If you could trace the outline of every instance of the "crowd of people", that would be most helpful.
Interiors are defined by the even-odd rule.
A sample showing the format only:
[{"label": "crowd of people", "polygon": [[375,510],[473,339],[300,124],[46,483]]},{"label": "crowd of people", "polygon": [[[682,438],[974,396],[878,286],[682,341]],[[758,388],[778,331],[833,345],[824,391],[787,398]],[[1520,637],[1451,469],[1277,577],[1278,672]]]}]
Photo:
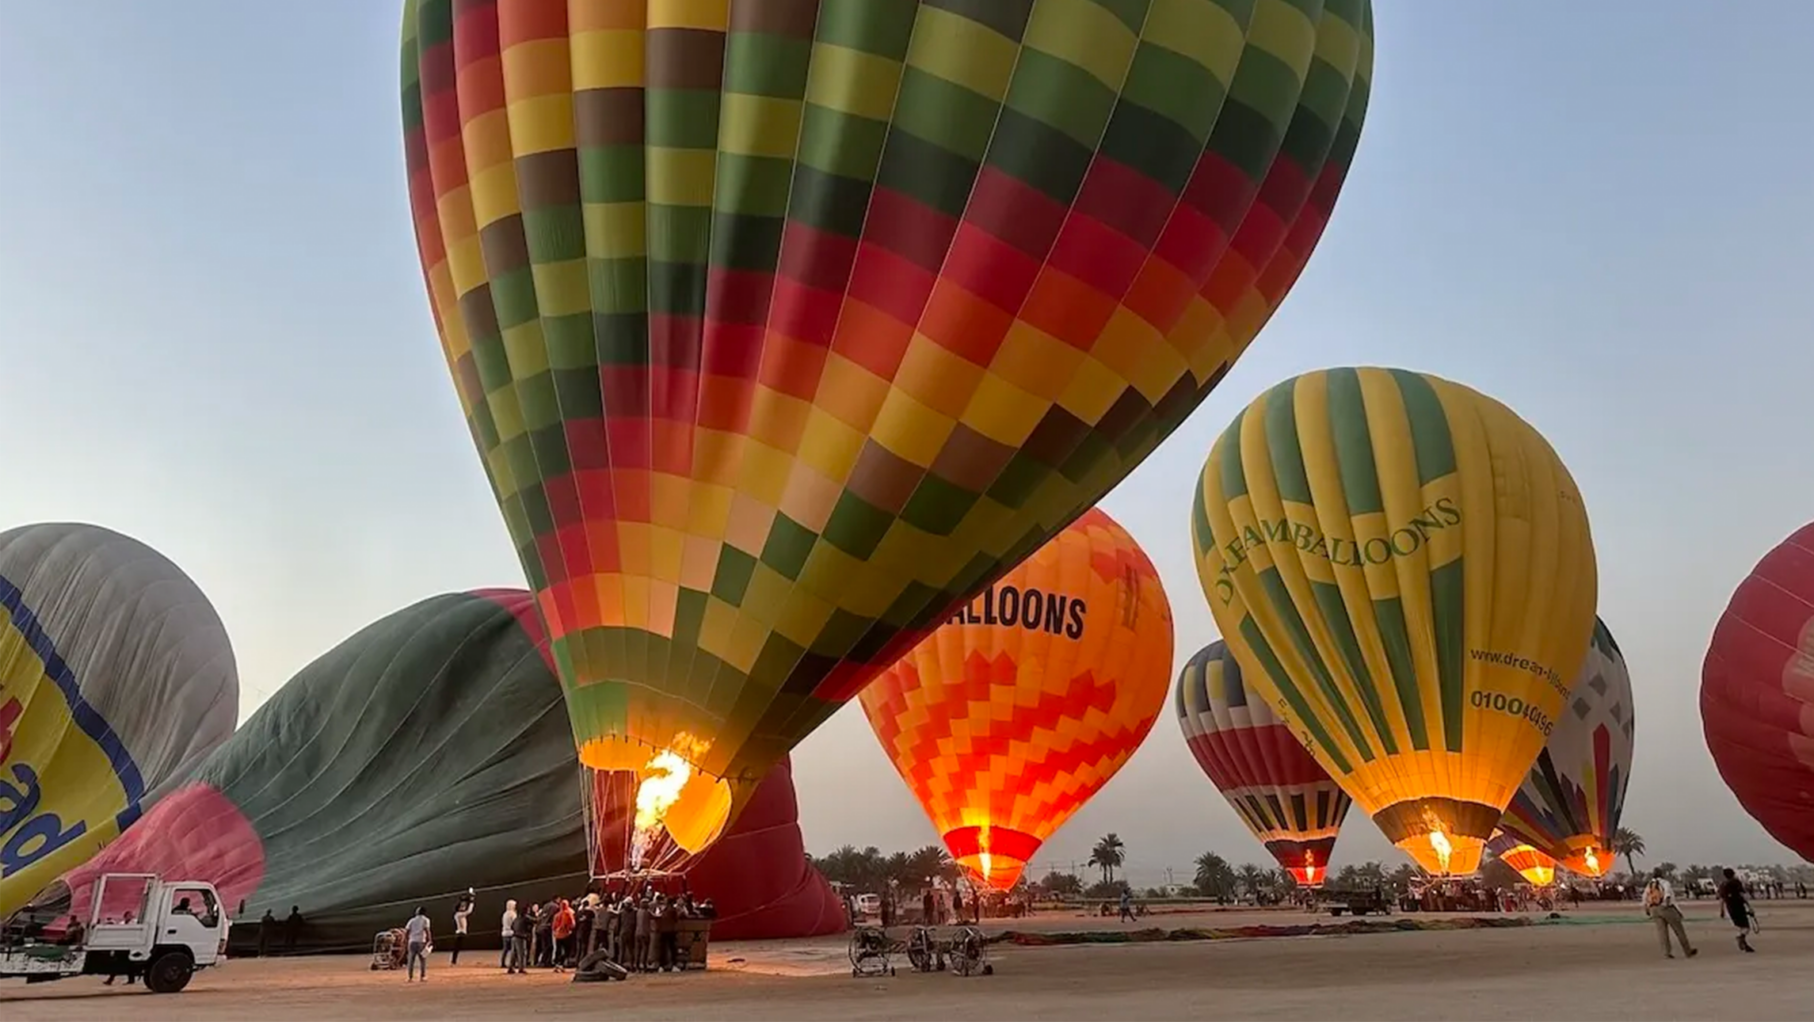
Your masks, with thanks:
[{"label": "crowd of people", "polygon": [[712,919],[716,914],[709,898],[696,903],[689,892],[672,895],[646,888],[606,894],[592,889],[576,903],[562,898],[519,911],[515,900],[508,901],[500,923],[511,939],[499,962],[508,972],[522,973],[535,966],[564,972],[598,951],[628,971],[667,971],[685,967],[679,957],[678,934],[681,919]]},{"label": "crowd of people", "polygon": [[[645,885],[619,890],[601,890],[595,883],[578,899],[558,898],[520,908],[516,899],[507,900],[500,921],[503,942],[498,966],[510,974],[525,974],[536,967],[561,972],[581,967],[589,958],[612,961],[627,971],[667,971],[685,968],[679,937],[681,920],[714,918],[717,912],[710,898],[695,901],[690,892],[665,893]],[[426,912],[419,907],[400,933],[409,980],[426,979],[428,952],[433,948],[432,926]],[[459,899],[454,912],[450,964],[457,966],[474,908],[474,893],[470,890]]]}]

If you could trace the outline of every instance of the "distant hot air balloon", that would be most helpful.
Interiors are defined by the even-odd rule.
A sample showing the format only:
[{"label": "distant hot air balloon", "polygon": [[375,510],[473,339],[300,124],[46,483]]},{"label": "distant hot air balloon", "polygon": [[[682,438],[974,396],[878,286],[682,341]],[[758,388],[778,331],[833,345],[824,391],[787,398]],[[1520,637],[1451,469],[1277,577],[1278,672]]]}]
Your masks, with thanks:
[{"label": "distant hot air balloon", "polygon": [[1513,835],[1500,831],[1494,834],[1487,844],[1487,850],[1516,872],[1527,882],[1538,887],[1546,887],[1554,883],[1557,860]]},{"label": "distant hot air balloon", "polygon": [[1715,628],[1703,667],[1700,703],[1705,739],[1723,779],[1742,805],[1772,836],[1806,860],[1814,863],[1814,523],[1809,523],[1767,554],[1739,586]]},{"label": "distant hot air balloon", "polygon": [[1176,713],[1193,756],[1250,830],[1301,886],[1318,886],[1324,881],[1330,856],[1351,800],[1263,699],[1246,691],[1238,663],[1222,641],[1215,641],[1191,657],[1180,672],[1176,697]]},{"label": "distant hot air balloon", "polygon": [[1191,522],[1201,584],[1222,632],[1242,663],[1247,685],[1263,696],[1393,843],[1434,874],[1471,874],[1487,839],[1555,724],[1592,633],[1597,575],[1587,516],[1574,482],[1546,440],[1503,405],[1449,380],[1404,371],[1372,368],[1319,370],[1280,384],[1252,403],[1215,444],[1201,476]]},{"label": "distant hot air balloon", "polygon": [[[428,906],[438,926],[451,915],[456,894],[476,887],[480,906],[470,925],[474,939],[492,937],[506,897],[531,904],[583,891],[591,877],[577,763],[556,678],[530,594],[516,589],[436,596],[381,618],[309,664],[112,846],[32,899],[46,916],[89,903],[94,883],[104,872],[145,872],[215,883],[230,911],[245,901],[244,925],[270,910],[281,920],[295,904],[307,920],[299,945],[308,951],[369,948],[372,933],[396,925],[399,907]],[[839,897],[806,861],[785,759],[760,786],[748,810],[715,849],[693,861],[688,877],[694,894],[713,897],[719,914],[714,935],[733,938],[802,937],[838,931],[845,925]],[[257,926],[241,925],[234,932],[249,941]]]},{"label": "distant hot air balloon", "polygon": [[[771,765],[951,612],[1110,490],[1205,397],[1285,297],[1322,233],[1359,140],[1373,58],[1368,0],[1217,4],[905,0],[746,0],[697,3],[407,0],[402,41],[403,124],[416,239],[438,330],[468,422],[555,646],[582,761],[596,770],[635,771],[647,814],[636,845],[665,833],[683,852],[705,848]],[[632,861],[670,861],[652,847]]]},{"label": "distant hot air balloon", "polygon": [[1635,717],[1629,668],[1610,631],[1597,618],[1588,654],[1553,733],[1499,822],[1503,831],[1585,877],[1600,878],[1613,866],[1612,840],[1618,828],[1630,775],[1635,731]]},{"label": "distant hot air balloon", "polygon": [[1135,541],[1103,511],[1092,509],[985,592],[862,691],[859,700],[882,746],[934,823],[954,859],[991,887],[1011,888],[1040,845],[1114,775],[1144,740],[1164,703],[1173,648],[1171,612],[1157,573]]},{"label": "distant hot air balloon", "polygon": [[0,918],[4,918],[59,874],[92,856],[138,817],[147,794],[187,769],[232,733],[239,709],[235,659],[220,618],[196,584],[169,560],[143,543],[96,525],[32,524],[0,533]]}]

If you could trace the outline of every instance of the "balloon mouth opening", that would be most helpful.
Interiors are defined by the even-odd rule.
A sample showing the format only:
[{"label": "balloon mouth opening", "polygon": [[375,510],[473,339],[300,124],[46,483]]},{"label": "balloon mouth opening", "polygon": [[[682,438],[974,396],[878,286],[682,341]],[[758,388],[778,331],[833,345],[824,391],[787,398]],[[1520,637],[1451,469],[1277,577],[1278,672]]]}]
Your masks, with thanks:
[{"label": "balloon mouth opening", "polygon": [[957,858],[959,865],[963,867],[974,885],[980,888],[1002,891],[1010,890],[1021,878],[1027,865],[1024,861],[1000,853],[980,852],[975,855]]},{"label": "balloon mouth opening", "polygon": [[1516,869],[1518,873],[1529,883],[1537,887],[1547,887],[1554,883],[1555,871],[1553,867],[1535,866],[1529,866]]},{"label": "balloon mouth opening", "polygon": [[1484,846],[1481,839],[1450,833],[1442,829],[1433,829],[1425,833],[1408,837],[1395,842],[1395,846],[1405,852],[1425,872],[1438,877],[1457,877],[1471,875],[1478,871]]},{"label": "balloon mouth opening", "polygon": [[1486,804],[1433,796],[1389,805],[1373,814],[1373,819],[1387,838],[1428,874],[1438,877],[1460,877],[1478,872],[1488,836],[1494,832],[1501,816],[1500,810]]},{"label": "balloon mouth opening", "polygon": [[730,782],[705,771],[700,764],[710,745],[681,732],[663,748],[617,736],[584,741],[579,750],[580,763],[594,774],[586,787],[592,824],[587,830],[594,840],[593,872],[598,875],[674,872],[710,847],[724,833],[734,805]]},{"label": "balloon mouth opening", "polygon": [[1287,871],[1293,878],[1298,885],[1305,887],[1320,887],[1326,877],[1326,870],[1318,865],[1313,855],[1306,854],[1303,864],[1287,867]]},{"label": "balloon mouth opening", "polygon": [[1499,853],[1499,860],[1518,873],[1526,882],[1538,887],[1547,887],[1554,883],[1556,862],[1548,855],[1527,843],[1519,842]]},{"label": "balloon mouth opening", "polygon": [[1589,878],[1598,879],[1604,876],[1610,865],[1609,856],[1601,856],[1598,845],[1589,845],[1584,849],[1565,858],[1562,864],[1572,872]]},{"label": "balloon mouth opening", "polygon": [[963,868],[975,886],[1001,891],[1009,890],[1018,882],[1041,843],[1039,838],[1016,830],[984,824],[956,828],[944,834],[944,841],[954,861]]}]

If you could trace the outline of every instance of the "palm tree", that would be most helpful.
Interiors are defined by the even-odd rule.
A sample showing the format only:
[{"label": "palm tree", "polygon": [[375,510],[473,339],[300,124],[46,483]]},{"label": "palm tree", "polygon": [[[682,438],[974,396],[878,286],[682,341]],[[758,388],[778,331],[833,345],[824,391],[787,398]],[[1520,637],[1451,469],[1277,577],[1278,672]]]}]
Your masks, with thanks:
[{"label": "palm tree", "polygon": [[1245,895],[1257,898],[1261,887],[1266,878],[1267,871],[1252,863],[1244,863],[1237,871],[1237,878]]},{"label": "palm tree", "polygon": [[854,886],[861,882],[860,872],[861,854],[853,845],[845,845],[838,848],[817,862],[822,873],[831,881]]},{"label": "palm tree", "polygon": [[1088,860],[1089,864],[1097,867],[1102,871],[1103,883],[1107,884],[1113,882],[1114,870],[1122,866],[1125,860],[1125,844],[1116,833],[1110,832],[1102,837],[1095,845]]},{"label": "palm tree", "polygon": [[1615,855],[1624,855],[1630,874],[1635,878],[1637,874],[1635,863],[1635,856],[1645,854],[1646,850],[1644,839],[1634,831],[1621,827],[1616,830],[1612,842],[1612,849]]},{"label": "palm tree", "polygon": [[1194,883],[1200,895],[1219,899],[1225,896],[1235,880],[1235,872],[1224,858],[1213,852],[1205,852],[1195,861],[1196,869]]},{"label": "palm tree", "polygon": [[913,885],[924,885],[934,878],[945,876],[952,861],[944,848],[938,845],[927,845],[908,855],[908,869]]},{"label": "palm tree", "polygon": [[1385,878],[1389,886],[1400,893],[1409,891],[1411,881],[1417,877],[1418,873],[1417,868],[1407,863],[1402,863]]},{"label": "palm tree", "polygon": [[912,860],[908,853],[900,851],[896,851],[885,858],[883,866],[886,878],[889,882],[906,886],[914,884],[911,870]]}]

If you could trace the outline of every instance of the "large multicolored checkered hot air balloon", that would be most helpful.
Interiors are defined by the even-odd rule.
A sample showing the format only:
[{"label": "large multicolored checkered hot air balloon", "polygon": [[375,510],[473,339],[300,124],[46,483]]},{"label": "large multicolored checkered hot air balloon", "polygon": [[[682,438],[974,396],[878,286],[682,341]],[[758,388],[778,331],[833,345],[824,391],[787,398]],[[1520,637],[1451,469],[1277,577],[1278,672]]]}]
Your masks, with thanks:
[{"label": "large multicolored checkered hot air balloon", "polygon": [[1144,741],[1165,702],[1173,650],[1171,610],[1154,567],[1132,538],[1107,515],[1094,508],[971,603],[862,691],[859,701],[886,753],[930,816],[953,857],[984,884],[1003,890],[1013,886],[1041,844],[1112,777]]},{"label": "large multicolored checkered hot air balloon", "polygon": [[1351,800],[1263,699],[1248,692],[1237,660],[1220,639],[1191,656],[1180,673],[1175,698],[1175,712],[1194,758],[1254,835],[1301,886],[1318,886],[1325,880],[1330,857]]},{"label": "large multicolored checkered hot air balloon", "polygon": [[1635,736],[1635,718],[1630,673],[1622,653],[1604,622],[1596,619],[1591,645],[1568,701],[1541,753],[1501,819],[1500,826],[1507,833],[1581,875],[1598,879],[1614,865],[1612,842],[1618,828],[1630,776]]},{"label": "large multicolored checkered hot air balloon", "polygon": [[557,651],[582,759],[598,769],[637,771],[668,836],[687,850],[706,846],[769,766],[972,594],[1031,553],[1123,477],[1205,397],[1285,297],[1323,231],[1359,140],[1372,64],[1371,7],[1356,0],[407,0],[402,41],[403,122],[415,231],[434,316],[468,422]]},{"label": "large multicolored checkered hot air balloon", "polygon": [[1745,810],[1779,841],[1806,860],[1814,863],[1814,524],[1808,523],[1767,554],[1740,584],[1716,626],[1703,665],[1700,706],[1705,740],[1721,776]]},{"label": "large multicolored checkered hot air balloon", "polygon": [[177,565],[142,542],[96,525],[42,522],[0,532],[0,920],[9,915],[60,873],[91,858],[138,819],[149,798],[228,738],[235,727],[239,691],[235,659],[222,620],[201,590]]},{"label": "large multicolored checkered hot air balloon", "polygon": [[1254,401],[1215,443],[1201,475],[1191,518],[1200,581],[1220,629],[1244,668],[1244,680],[1271,704],[1389,839],[1433,874],[1468,874],[1562,712],[1593,628],[1598,576],[1588,521],[1578,488],[1547,441],[1505,406],[1462,385],[1407,371],[1368,368],[1316,371],[1279,384]]}]

